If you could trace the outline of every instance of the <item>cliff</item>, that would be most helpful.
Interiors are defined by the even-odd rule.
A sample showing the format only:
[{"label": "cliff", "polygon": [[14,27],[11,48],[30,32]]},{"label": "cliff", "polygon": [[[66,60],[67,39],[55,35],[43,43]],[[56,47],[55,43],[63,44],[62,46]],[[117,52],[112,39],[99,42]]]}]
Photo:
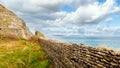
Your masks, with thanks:
[{"label": "cliff", "polygon": [[58,41],[50,40],[42,38],[39,39],[40,43],[44,50],[51,60],[52,64],[53,64],[54,68],[120,68],[120,54],[116,53],[114,50],[110,50],[105,48],[95,48],[87,46],[86,46],[83,44],[79,44],[67,43]]},{"label": "cliff", "polygon": [[0,35],[7,35],[5,34],[9,35],[7,34],[13,35],[17,37],[19,37],[27,39],[31,37],[33,35],[26,26],[25,22],[20,18],[16,16],[13,12],[9,10],[0,4]]}]

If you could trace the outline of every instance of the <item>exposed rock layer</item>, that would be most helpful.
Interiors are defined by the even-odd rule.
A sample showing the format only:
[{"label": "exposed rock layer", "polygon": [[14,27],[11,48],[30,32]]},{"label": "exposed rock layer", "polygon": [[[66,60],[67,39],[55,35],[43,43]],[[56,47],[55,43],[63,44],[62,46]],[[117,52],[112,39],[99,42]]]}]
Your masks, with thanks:
[{"label": "exposed rock layer", "polygon": [[54,68],[120,68],[120,54],[115,53],[113,50],[108,50],[104,48],[95,48],[86,46],[82,44],[79,44],[65,43],[57,41],[49,40],[40,38],[42,39],[38,40],[40,41],[40,43],[47,54],[51,60],[52,64],[53,62]]},{"label": "exposed rock layer", "polygon": [[35,36],[37,36],[39,38],[43,37],[44,39],[45,37],[41,32],[37,31],[35,32]]},{"label": "exposed rock layer", "polygon": [[5,34],[10,34],[14,35],[18,37],[21,37],[27,39],[31,37],[32,35],[32,34],[26,26],[25,22],[20,18],[16,16],[13,12],[5,8],[4,6],[0,5],[0,34],[7,35]]}]

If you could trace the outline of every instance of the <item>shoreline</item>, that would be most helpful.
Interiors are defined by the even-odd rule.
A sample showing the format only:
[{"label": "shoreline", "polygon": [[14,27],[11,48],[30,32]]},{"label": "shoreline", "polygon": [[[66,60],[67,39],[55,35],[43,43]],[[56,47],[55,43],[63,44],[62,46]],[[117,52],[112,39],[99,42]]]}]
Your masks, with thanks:
[{"label": "shoreline", "polygon": [[64,42],[68,42],[78,44],[83,44],[88,46],[97,48],[98,47],[102,47],[115,50],[120,50],[120,45],[119,47],[120,42],[118,38],[116,39],[117,38],[111,39],[113,38],[108,39],[110,38],[101,39],[97,38],[99,39],[85,38],[82,38],[78,39],[59,39],[57,40],[62,40]]}]

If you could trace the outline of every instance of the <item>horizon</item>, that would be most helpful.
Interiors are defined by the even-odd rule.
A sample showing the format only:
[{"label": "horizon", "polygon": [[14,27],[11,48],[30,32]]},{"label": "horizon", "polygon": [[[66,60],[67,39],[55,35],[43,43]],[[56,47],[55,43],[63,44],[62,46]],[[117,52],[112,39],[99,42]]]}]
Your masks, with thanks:
[{"label": "horizon", "polygon": [[1,0],[0,3],[6,7],[11,10],[20,17],[23,18],[27,25],[33,33],[37,30],[42,32],[45,35],[50,38],[56,38],[61,37],[59,38],[75,37],[120,37],[120,1],[118,0],[85,0],[87,1],[81,0],[75,0],[77,1],[71,0],[51,0],[53,1],[45,0],[44,1],[38,0],[35,1],[31,0],[27,1],[21,0],[11,0],[9,1],[5,0]]}]

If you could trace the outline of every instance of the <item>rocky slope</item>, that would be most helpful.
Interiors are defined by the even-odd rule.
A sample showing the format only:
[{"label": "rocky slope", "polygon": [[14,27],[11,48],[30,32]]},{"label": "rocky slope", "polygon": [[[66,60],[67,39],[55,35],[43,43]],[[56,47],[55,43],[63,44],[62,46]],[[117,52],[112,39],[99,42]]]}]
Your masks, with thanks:
[{"label": "rocky slope", "polygon": [[3,6],[0,4],[0,34],[4,35],[9,34],[11,34],[15,36],[27,39],[31,37],[32,35],[32,34],[26,26],[25,22],[20,18],[16,16],[13,12],[7,9]]},{"label": "rocky slope", "polygon": [[40,43],[45,51],[48,55],[51,60],[52,64],[53,62],[54,68],[120,68],[120,52],[119,54],[112,50],[109,50],[105,48],[95,48],[86,46],[83,44],[77,44],[67,43],[51,40],[46,39],[42,38],[39,39]]}]

